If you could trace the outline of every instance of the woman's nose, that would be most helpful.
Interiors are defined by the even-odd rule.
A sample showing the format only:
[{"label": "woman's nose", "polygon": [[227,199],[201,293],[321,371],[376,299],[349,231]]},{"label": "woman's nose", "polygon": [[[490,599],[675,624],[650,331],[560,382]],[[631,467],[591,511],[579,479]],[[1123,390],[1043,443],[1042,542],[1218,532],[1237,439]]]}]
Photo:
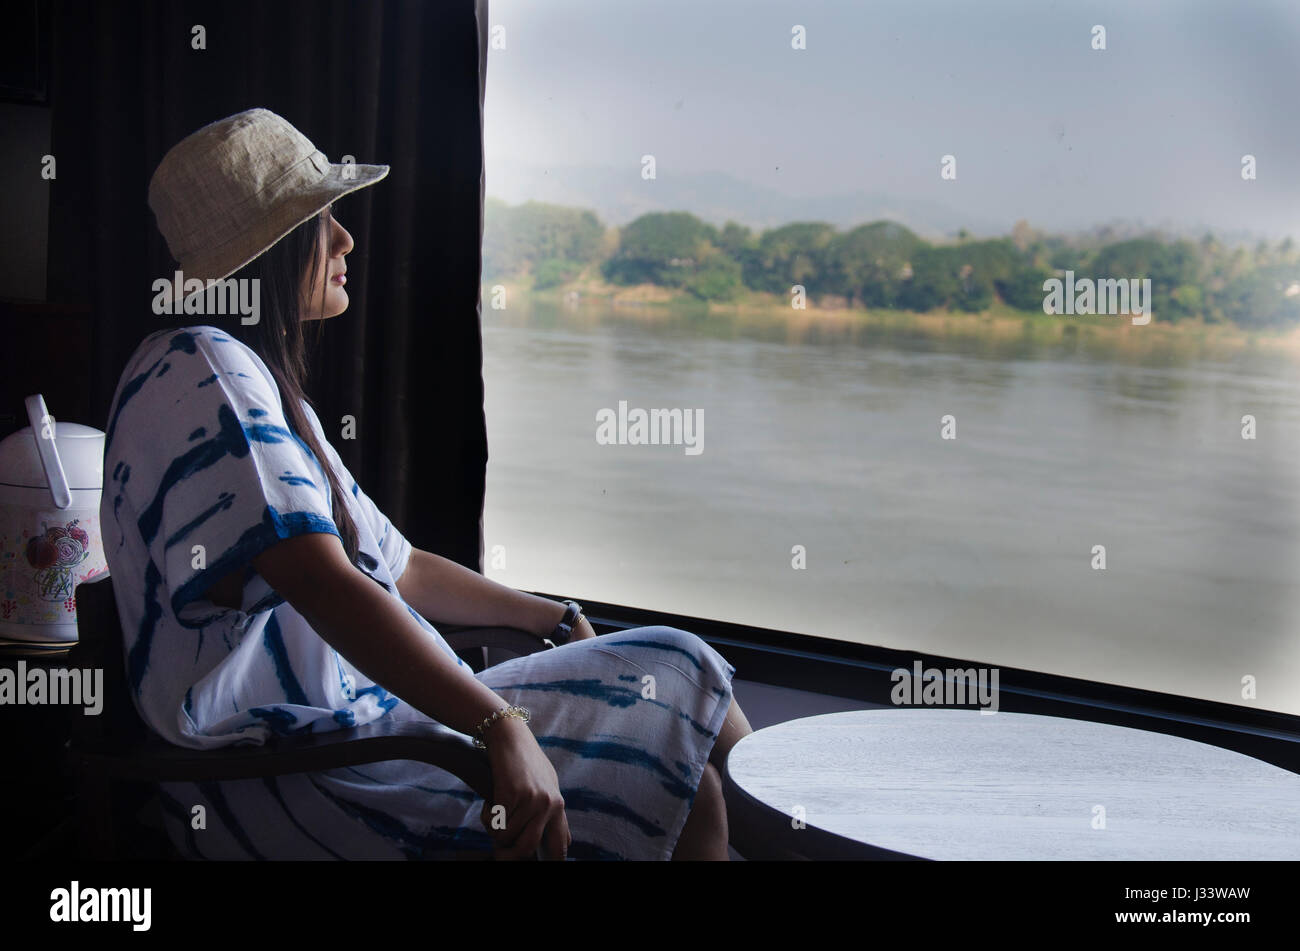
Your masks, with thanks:
[{"label": "woman's nose", "polygon": [[343,255],[348,253],[353,249],[354,245],[351,235],[342,225],[336,221],[334,222],[335,230],[333,244],[334,256]]}]

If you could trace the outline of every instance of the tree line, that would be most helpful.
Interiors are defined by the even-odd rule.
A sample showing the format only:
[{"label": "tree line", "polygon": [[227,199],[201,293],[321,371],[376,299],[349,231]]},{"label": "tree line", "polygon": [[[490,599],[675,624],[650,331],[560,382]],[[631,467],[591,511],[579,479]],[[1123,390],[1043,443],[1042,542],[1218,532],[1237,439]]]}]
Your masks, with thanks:
[{"label": "tree line", "polygon": [[825,222],[797,222],[758,232],[729,220],[721,229],[686,212],[647,212],[621,228],[606,228],[590,210],[533,202],[512,206],[491,197],[486,201],[483,252],[483,280],[528,278],[536,289],[561,286],[593,268],[607,282],[620,285],[649,284],[678,289],[704,301],[730,302],[752,291],[789,296],[793,285],[803,285],[811,303],[833,296],[852,306],[925,312],[943,308],[978,313],[998,303],[1020,310],[1043,312],[1044,282],[1070,269],[1079,278],[1149,278],[1152,283],[1152,310],[1158,322],[1198,318],[1210,323],[1230,322],[1248,328],[1283,327],[1300,321],[1300,251],[1289,237],[1275,245],[1231,246],[1208,234],[1196,241],[1154,234],[1116,239],[1045,234],[1020,221],[1008,237],[975,240],[963,231],[950,243],[930,243],[899,223],[878,220],[843,232]]}]

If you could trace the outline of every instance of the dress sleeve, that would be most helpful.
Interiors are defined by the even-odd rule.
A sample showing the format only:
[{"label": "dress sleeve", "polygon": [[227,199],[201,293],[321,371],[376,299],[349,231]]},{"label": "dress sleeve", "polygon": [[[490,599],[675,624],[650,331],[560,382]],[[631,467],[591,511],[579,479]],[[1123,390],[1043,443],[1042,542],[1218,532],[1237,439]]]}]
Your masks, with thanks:
[{"label": "dress sleeve", "polygon": [[[336,472],[341,475],[341,485],[348,488],[375,537],[394,582],[404,574],[414,547],[361,488],[325,435],[322,427],[319,431],[321,442],[330,458]],[[308,405],[307,410],[312,421],[319,427],[319,419]]]},{"label": "dress sleeve", "polygon": [[357,483],[352,481],[352,491],[367,519],[371,524],[382,553],[395,583],[399,579],[406,569],[413,551],[413,546],[388,518],[383,514]]},{"label": "dress sleeve", "polygon": [[159,338],[159,357],[131,401],[134,407],[129,426],[118,426],[112,438],[127,441],[122,453],[131,465],[129,483],[142,537],[179,621],[183,607],[203,598],[211,585],[281,540],[310,532],[339,534],[333,519],[328,483],[318,461],[286,421],[275,380],[255,352],[215,327],[185,329]]}]

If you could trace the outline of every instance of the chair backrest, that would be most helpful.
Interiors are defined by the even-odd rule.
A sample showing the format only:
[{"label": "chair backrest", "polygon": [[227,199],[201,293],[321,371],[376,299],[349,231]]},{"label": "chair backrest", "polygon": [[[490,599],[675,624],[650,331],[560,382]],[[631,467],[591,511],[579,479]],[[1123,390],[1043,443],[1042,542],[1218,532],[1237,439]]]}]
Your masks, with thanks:
[{"label": "chair backrest", "polygon": [[105,752],[128,749],[146,738],[149,732],[141,720],[130,696],[126,676],[123,637],[111,577],[105,576],[98,581],[78,585],[75,592],[77,615],[78,641],[69,654],[70,663],[76,668],[103,669],[103,705],[99,716],[73,716],[71,737],[73,746],[84,751]]}]

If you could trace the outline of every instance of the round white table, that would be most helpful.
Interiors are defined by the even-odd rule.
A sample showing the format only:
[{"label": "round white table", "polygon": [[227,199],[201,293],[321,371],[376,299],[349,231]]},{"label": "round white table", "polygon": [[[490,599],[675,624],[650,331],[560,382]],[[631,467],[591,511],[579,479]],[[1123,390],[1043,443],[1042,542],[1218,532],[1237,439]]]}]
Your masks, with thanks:
[{"label": "round white table", "polygon": [[803,857],[867,857],[874,850],[905,857],[944,860],[1216,860],[1300,859],[1300,775],[1242,754],[1179,737],[1088,721],[1017,713],[908,708],[844,712],[779,723],[746,736],[730,751],[725,782],[741,791],[747,822]]}]

